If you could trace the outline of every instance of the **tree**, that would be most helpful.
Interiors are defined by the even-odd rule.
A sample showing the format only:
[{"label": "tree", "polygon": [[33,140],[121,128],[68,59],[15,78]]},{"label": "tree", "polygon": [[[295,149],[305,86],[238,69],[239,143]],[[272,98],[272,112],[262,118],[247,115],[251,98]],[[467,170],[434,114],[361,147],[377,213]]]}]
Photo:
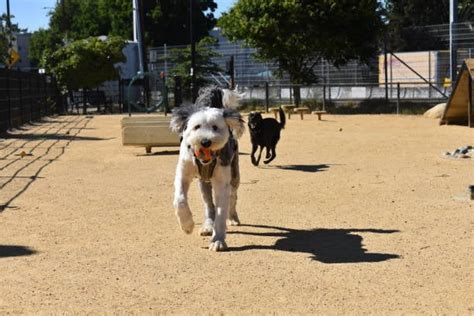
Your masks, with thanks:
[{"label": "tree", "polygon": [[59,85],[65,90],[71,91],[81,89],[88,89],[96,87],[105,81],[115,79],[119,76],[118,71],[114,66],[114,64],[125,61],[125,57],[122,52],[125,42],[120,37],[111,37],[106,40],[102,40],[96,37],[92,37],[82,40],[74,41],[56,51],[50,56],[45,61],[46,70],[55,75]]},{"label": "tree", "polygon": [[[133,26],[132,24],[132,0],[61,0],[51,13],[50,28],[64,34],[68,39],[75,40],[93,36],[108,35],[121,36],[128,39],[132,39]],[[188,44],[190,40],[189,25],[189,0],[141,0],[145,22],[144,38],[147,46],[175,45]],[[208,31],[214,27],[216,23],[213,13],[218,6],[213,0],[194,0],[194,19],[193,24],[196,41],[208,35]]]},{"label": "tree", "polygon": [[[171,45],[181,45],[190,43],[190,19],[189,0],[153,0],[151,1],[143,1],[143,7],[145,15],[145,40],[148,45],[161,46],[164,44]],[[214,0],[193,0],[193,31],[195,40],[198,41],[208,35],[208,31],[212,29],[216,24],[216,20],[213,13],[216,9],[217,5]]]},{"label": "tree", "polygon": [[[13,42],[15,40],[14,33],[22,33],[27,32],[27,29],[21,29],[17,23],[10,23],[10,30],[8,27],[7,21],[9,16],[3,13],[0,17],[0,63],[6,64],[10,54],[9,50],[10,48],[10,42]],[[14,15],[10,15],[10,20],[14,19]]]},{"label": "tree", "polygon": [[[32,37],[30,58],[40,66],[44,66],[43,56],[48,56],[66,43],[88,37],[105,35],[116,36],[131,40],[133,35],[132,0],[60,0],[50,13],[49,29],[36,31]],[[190,40],[189,29],[189,0],[142,0],[145,19],[145,32],[144,36],[147,46],[160,46],[164,44],[173,45],[189,44]],[[208,35],[208,31],[214,27],[216,22],[213,13],[218,6],[213,0],[194,0],[195,5],[194,16],[194,27],[195,39],[198,40]]]},{"label": "tree", "polygon": [[[198,89],[210,83],[208,79],[211,75],[217,75],[218,73],[223,71],[216,63],[212,62],[212,58],[221,56],[220,54],[210,48],[211,45],[215,45],[217,41],[215,38],[209,37],[205,37],[196,45],[195,74],[196,72],[195,83]],[[187,89],[183,89],[185,98],[191,99],[191,78],[190,74],[191,64],[191,49],[189,45],[185,48],[177,49],[171,49],[170,54],[169,61],[175,65],[170,72],[170,76],[178,76],[182,78],[182,85]]]},{"label": "tree", "polygon": [[29,58],[31,62],[34,67],[45,67],[45,56],[49,56],[55,51],[63,46],[62,38],[60,34],[49,29],[40,28],[32,34],[30,42]]},{"label": "tree", "polygon": [[256,48],[258,58],[267,61],[272,61],[277,64],[280,76],[284,72],[288,73],[294,88],[295,104],[300,105],[300,90],[298,85],[312,83],[318,80],[313,69],[322,58],[339,66],[352,59],[368,62],[378,51],[378,38],[383,28],[381,17],[381,8],[376,0],[287,0],[283,1],[269,0],[239,0],[228,14],[224,14],[219,23],[223,30],[223,34],[233,41],[243,40],[246,45]]},{"label": "tree", "polygon": [[[393,50],[410,51],[414,51],[440,49],[441,46],[440,39],[430,34],[424,26],[444,24],[449,23],[450,6],[449,6],[450,0],[439,0],[435,1],[427,0],[387,0],[386,5],[387,17],[389,22],[388,31],[390,48]],[[458,8],[459,6],[458,17],[460,22],[474,20],[474,10],[472,0],[458,0]]]}]

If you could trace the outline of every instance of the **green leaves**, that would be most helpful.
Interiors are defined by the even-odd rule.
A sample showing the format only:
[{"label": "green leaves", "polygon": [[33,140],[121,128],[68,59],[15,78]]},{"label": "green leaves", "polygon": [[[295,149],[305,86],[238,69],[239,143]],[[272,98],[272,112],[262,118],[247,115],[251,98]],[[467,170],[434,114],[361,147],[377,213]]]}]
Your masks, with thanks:
[{"label": "green leaves", "polygon": [[[196,54],[195,58],[196,64],[195,70],[196,78],[196,84],[198,88],[204,86],[210,82],[205,78],[223,71],[216,63],[212,62],[211,58],[221,56],[215,51],[208,46],[216,44],[216,39],[211,37],[204,37],[196,46]],[[191,70],[191,49],[189,45],[185,48],[179,49],[172,49],[170,52],[169,61],[175,65],[170,72],[170,76],[180,76],[182,79],[182,83],[184,87],[190,87],[191,83],[190,68]],[[189,90],[185,90],[185,98],[190,96]]]},{"label": "green leaves", "polygon": [[285,72],[289,73],[293,83],[308,83],[316,81],[316,77],[312,70],[316,62],[321,59],[325,59],[338,65],[346,62],[351,59],[357,59],[367,61],[378,52],[378,38],[383,27],[380,15],[380,7],[376,0],[249,0],[239,0],[229,13],[224,15],[219,21],[225,35],[232,40],[242,40],[245,44],[256,48],[258,57],[264,60],[273,61],[279,66],[280,73]]},{"label": "green leaves", "polygon": [[55,75],[59,84],[63,89],[76,90],[82,88],[92,89],[105,81],[114,79],[118,77],[117,69],[114,68],[114,64],[125,61],[125,57],[122,52],[125,45],[125,41],[118,37],[111,37],[105,40],[94,37],[75,41],[58,50],[46,58],[45,63],[46,69]]}]

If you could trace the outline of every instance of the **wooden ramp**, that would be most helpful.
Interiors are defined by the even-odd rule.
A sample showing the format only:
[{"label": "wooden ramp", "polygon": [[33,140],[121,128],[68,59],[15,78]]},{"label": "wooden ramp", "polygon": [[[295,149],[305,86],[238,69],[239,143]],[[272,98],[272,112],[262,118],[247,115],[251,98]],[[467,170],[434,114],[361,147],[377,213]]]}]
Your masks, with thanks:
[{"label": "wooden ramp", "polygon": [[152,147],[163,147],[180,146],[180,136],[176,133],[172,132],[169,127],[171,118],[167,117],[151,115],[146,116],[124,117],[121,122],[122,132],[122,144],[126,146],[132,146],[145,147],[147,153],[150,153]]},{"label": "wooden ramp", "polygon": [[474,76],[474,59],[466,59],[463,64],[453,91],[449,99],[445,110],[441,119],[440,124],[453,124],[466,125],[470,127],[474,127],[474,116],[473,105],[474,87],[472,83]]}]

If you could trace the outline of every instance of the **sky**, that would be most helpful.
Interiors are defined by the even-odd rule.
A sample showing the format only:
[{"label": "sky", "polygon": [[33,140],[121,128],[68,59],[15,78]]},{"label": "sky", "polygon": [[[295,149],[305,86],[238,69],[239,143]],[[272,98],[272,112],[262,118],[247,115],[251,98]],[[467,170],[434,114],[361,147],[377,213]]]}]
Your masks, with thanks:
[{"label": "sky", "polygon": [[[47,28],[49,20],[48,13],[56,4],[57,0],[10,0],[10,11],[11,15],[14,15],[13,23],[18,23],[21,28],[28,28],[29,33],[41,28]],[[215,13],[218,18],[221,13],[228,10],[236,0],[217,0],[215,1],[218,5],[218,9]],[[0,14],[6,13],[6,0],[0,0]]]}]

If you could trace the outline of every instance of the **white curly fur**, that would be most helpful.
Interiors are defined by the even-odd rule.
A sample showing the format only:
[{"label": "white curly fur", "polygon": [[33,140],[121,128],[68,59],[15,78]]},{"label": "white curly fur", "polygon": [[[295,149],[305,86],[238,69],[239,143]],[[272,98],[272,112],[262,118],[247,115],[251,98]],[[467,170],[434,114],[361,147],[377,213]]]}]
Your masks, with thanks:
[{"label": "white curly fur", "polygon": [[[239,113],[232,109],[200,108],[180,108],[173,112],[171,127],[174,131],[182,132],[182,139],[177,167],[176,166],[174,205],[177,217],[182,230],[188,234],[193,233],[194,223],[187,196],[190,185],[193,179],[199,175],[194,156],[194,150],[200,148],[204,139],[211,141],[210,149],[214,152],[221,150],[228,143],[230,135],[229,128],[231,128],[233,133],[236,137],[242,135],[244,128],[243,122]],[[213,251],[221,251],[227,248],[225,240],[226,234],[226,222],[229,217],[233,223],[239,223],[238,217],[235,208],[237,197],[238,180],[232,179],[232,164],[223,163],[218,156],[216,165],[209,184],[200,180],[200,187],[205,206],[205,219],[201,231],[201,235],[206,235],[212,233],[209,249]],[[212,190],[214,194],[214,202],[212,198]]]}]

